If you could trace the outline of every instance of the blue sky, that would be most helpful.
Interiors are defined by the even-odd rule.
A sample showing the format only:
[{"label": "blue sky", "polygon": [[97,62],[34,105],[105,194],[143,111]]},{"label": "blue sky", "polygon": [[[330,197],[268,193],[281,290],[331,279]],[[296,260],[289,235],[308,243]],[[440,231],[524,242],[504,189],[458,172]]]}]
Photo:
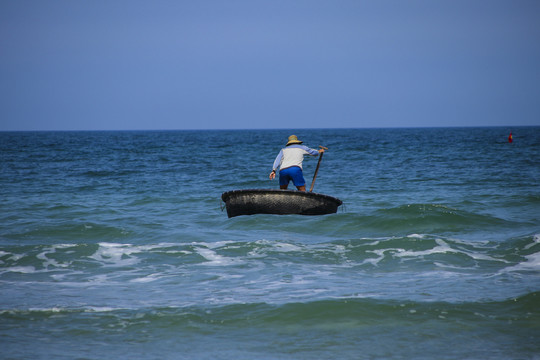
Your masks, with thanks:
[{"label": "blue sky", "polygon": [[0,0],[0,130],[233,129],[281,128],[471,126],[501,126],[540,125],[540,1],[506,0],[393,1],[331,0],[323,1],[263,0],[175,0]]}]

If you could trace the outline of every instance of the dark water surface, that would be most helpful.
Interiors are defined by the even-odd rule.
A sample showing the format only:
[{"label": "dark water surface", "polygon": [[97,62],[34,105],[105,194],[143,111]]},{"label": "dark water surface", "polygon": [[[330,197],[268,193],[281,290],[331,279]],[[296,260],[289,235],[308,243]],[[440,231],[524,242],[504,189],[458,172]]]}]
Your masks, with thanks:
[{"label": "dark water surface", "polygon": [[[540,359],[540,127],[513,128],[514,143],[507,143],[507,128],[385,129],[105,132],[44,132],[0,133],[0,359],[378,359]],[[337,214],[315,217],[266,215],[244,216],[228,219],[220,199],[221,192],[236,189],[279,187],[267,178],[275,156],[293,132],[310,147],[328,146],[313,190],[345,201]],[[309,187],[317,161],[306,157],[304,172]]]}]

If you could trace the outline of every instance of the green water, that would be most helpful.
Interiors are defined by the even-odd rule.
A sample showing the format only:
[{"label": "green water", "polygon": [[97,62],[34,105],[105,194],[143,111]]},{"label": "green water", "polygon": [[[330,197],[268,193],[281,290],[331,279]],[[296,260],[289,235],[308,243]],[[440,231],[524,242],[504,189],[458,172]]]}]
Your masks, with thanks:
[{"label": "green water", "polygon": [[[507,143],[508,128],[205,131],[0,133],[0,345],[5,359],[376,359],[535,359],[540,357],[540,128],[513,128],[514,143]],[[228,218],[220,201],[221,193],[233,189],[278,188],[277,181],[267,180],[275,155],[293,132],[310,147],[327,146],[314,189],[344,201],[337,214],[321,216],[254,215]],[[317,161],[306,158],[303,169],[309,186]]]}]

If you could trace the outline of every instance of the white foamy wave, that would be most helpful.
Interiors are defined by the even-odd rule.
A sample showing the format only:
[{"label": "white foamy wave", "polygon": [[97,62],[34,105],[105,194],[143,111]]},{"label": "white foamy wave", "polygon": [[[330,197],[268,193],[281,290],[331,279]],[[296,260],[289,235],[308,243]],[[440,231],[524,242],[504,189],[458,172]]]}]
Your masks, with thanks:
[{"label": "white foamy wave", "polygon": [[130,280],[130,282],[135,283],[147,283],[155,281],[164,277],[162,274],[158,274],[154,273],[146,276],[137,278]]},{"label": "white foamy wave", "polygon": [[91,306],[81,308],[75,307],[62,307],[54,306],[52,307],[36,307],[22,308],[8,309],[0,310],[0,314],[7,314],[28,313],[32,312],[37,313],[83,313],[92,313],[111,312],[121,310],[127,310],[124,308],[107,307]]},{"label": "white foamy wave", "polygon": [[47,312],[60,313],[66,311],[70,311],[69,309],[65,309],[58,307],[52,307],[50,308],[29,308],[28,311],[35,312]]},{"label": "white foamy wave", "polygon": [[469,267],[457,266],[446,264],[439,262],[435,261],[434,264],[436,266],[443,269],[462,270],[460,271],[467,269],[473,269],[476,267]]},{"label": "white foamy wave", "polygon": [[203,263],[200,265],[217,266],[225,266],[236,265],[244,263],[242,260],[227,257],[220,255],[212,249],[201,247],[194,248],[197,253],[208,261]]},{"label": "white foamy wave", "polygon": [[533,242],[524,247],[525,250],[528,250],[536,245],[540,243],[540,234],[535,234],[533,237]]},{"label": "white foamy wave", "polygon": [[298,252],[302,251],[302,248],[296,245],[291,244],[287,243],[275,243],[274,246],[274,250],[281,252]]},{"label": "white foamy wave", "polygon": [[119,310],[123,310],[123,308],[105,307],[104,307],[91,306],[84,309],[84,312],[96,313],[105,312],[110,312]]},{"label": "white foamy wave", "polygon": [[295,252],[300,252],[304,250],[303,248],[297,245],[284,242],[270,241],[264,239],[262,240],[258,240],[254,243],[258,246],[247,254],[251,258],[261,258],[267,256],[268,252],[278,252],[282,253]]},{"label": "white foamy wave", "polygon": [[139,261],[139,259],[130,255],[142,251],[130,244],[104,243],[99,243],[99,249],[92,255],[88,257],[90,258],[109,265],[110,266],[131,266],[137,264]]},{"label": "white foamy wave", "polygon": [[450,253],[463,254],[473,259],[478,260],[500,262],[509,263],[506,260],[492,257],[484,254],[473,251],[468,251],[460,249],[455,249],[451,247],[448,243],[441,239],[435,239],[437,246],[433,247],[433,248],[421,251],[414,251],[401,249],[397,249],[396,257],[422,257],[431,255],[436,254],[441,254]]},{"label": "white foamy wave", "polygon": [[19,273],[28,274],[37,272],[35,268],[36,267],[30,266],[12,266],[14,267],[10,267],[3,269],[2,273],[12,272],[17,273]]},{"label": "white foamy wave", "polygon": [[365,252],[374,254],[378,256],[375,258],[369,258],[363,261],[360,265],[370,264],[374,266],[377,266],[379,262],[383,260],[385,256],[385,252],[392,251],[398,251],[403,249],[379,249],[377,250],[368,250]]},{"label": "white foamy wave", "polygon": [[539,252],[524,256],[525,260],[525,261],[521,262],[514,266],[503,269],[503,272],[529,271],[540,271],[540,252]]},{"label": "white foamy wave", "polygon": [[48,257],[48,255],[53,254],[57,251],[55,247],[52,247],[44,251],[36,256],[38,259],[43,260],[43,267],[46,269],[50,266],[58,268],[63,267],[68,267],[69,265],[70,264],[60,263],[53,259]]},{"label": "white foamy wave", "polygon": [[399,249],[395,256],[400,257],[419,257],[433,254],[442,253],[453,253],[458,252],[450,247],[448,244],[441,239],[436,239],[437,246],[431,249],[426,250],[422,251],[413,251],[409,250]]},{"label": "white foamy wave", "polygon": [[235,243],[232,241],[219,241],[215,242],[191,242],[190,244],[194,246],[207,248],[212,249],[224,247],[233,243]]}]

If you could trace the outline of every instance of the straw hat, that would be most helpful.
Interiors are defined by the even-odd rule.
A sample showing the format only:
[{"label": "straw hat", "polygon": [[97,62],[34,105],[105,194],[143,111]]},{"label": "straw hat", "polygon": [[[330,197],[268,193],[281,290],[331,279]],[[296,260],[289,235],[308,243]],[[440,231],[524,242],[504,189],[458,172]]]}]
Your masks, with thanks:
[{"label": "straw hat", "polygon": [[296,135],[292,135],[288,137],[288,144],[287,142],[286,146],[293,144],[302,144],[303,142],[299,140],[298,139]]}]

